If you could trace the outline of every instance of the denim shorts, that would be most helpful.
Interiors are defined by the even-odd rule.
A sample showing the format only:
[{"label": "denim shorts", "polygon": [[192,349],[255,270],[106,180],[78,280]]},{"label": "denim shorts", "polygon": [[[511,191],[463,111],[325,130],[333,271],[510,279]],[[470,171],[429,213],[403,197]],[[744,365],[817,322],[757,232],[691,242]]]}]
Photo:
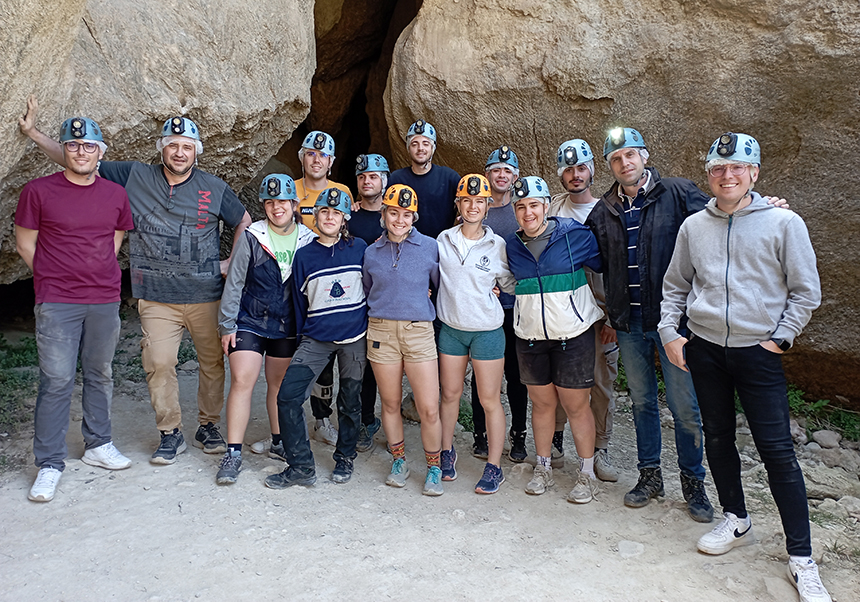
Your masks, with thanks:
[{"label": "denim shorts", "polygon": [[470,356],[475,360],[495,360],[504,358],[505,344],[505,335],[502,327],[489,331],[464,331],[456,329],[442,323],[438,343],[439,353],[452,356]]},{"label": "denim shorts", "polygon": [[552,384],[560,388],[573,389],[586,389],[594,386],[595,338],[594,329],[592,328],[575,338],[564,341],[552,340],[529,341],[517,338],[516,345],[520,371],[520,379],[523,384],[537,386]]}]

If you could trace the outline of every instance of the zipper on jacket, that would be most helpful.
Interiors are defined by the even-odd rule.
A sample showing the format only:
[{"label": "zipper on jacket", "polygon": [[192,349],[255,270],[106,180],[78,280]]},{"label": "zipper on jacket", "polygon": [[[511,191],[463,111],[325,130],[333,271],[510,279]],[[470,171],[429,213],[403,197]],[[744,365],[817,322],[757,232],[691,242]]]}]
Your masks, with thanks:
[{"label": "zipper on jacket", "polygon": [[729,316],[729,278],[730,256],[730,236],[733,216],[729,214],[728,222],[726,244],[726,250],[727,254],[725,276],[726,300],[725,323],[726,321],[727,332],[725,342],[725,346],[728,347],[728,340],[730,335]]}]

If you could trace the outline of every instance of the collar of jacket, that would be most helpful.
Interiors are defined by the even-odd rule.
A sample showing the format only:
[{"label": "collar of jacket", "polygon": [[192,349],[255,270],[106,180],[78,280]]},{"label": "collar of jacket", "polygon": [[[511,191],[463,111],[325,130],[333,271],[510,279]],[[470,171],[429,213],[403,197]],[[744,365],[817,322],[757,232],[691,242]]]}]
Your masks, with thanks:
[{"label": "collar of jacket", "polygon": [[[619,194],[619,184],[617,180],[601,198],[601,200],[613,215],[618,216],[623,212],[622,200]],[[661,178],[655,167],[645,167],[651,174],[650,182],[651,186],[645,193],[645,198],[644,207],[654,202],[655,192],[661,192],[664,188],[661,182]]]},{"label": "collar of jacket", "polygon": [[[379,239],[374,243],[376,247],[381,248],[388,244],[399,244],[395,243],[388,238],[388,233],[387,229],[383,229],[383,232]],[[415,245],[419,245],[416,239],[417,231],[413,224],[407,236],[402,242],[409,242]]]}]

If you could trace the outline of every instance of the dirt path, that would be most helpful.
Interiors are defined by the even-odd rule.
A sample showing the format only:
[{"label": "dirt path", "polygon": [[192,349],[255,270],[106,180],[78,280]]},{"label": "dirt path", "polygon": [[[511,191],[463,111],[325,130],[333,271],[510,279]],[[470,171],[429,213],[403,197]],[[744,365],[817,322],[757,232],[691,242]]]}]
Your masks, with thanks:
[{"label": "dirt path", "polygon": [[[0,474],[0,504],[5,514],[0,529],[0,600],[307,600],[330,599],[669,601],[792,601],[798,599],[786,576],[783,538],[767,491],[751,491],[750,506],[759,543],[712,558],[695,552],[696,539],[710,528],[687,518],[673,465],[672,430],[664,429],[667,498],[639,510],[624,508],[621,497],[635,482],[635,451],[630,413],[622,401],[612,447],[615,463],[624,468],[620,483],[605,485],[598,501],[579,507],[564,500],[575,481],[574,461],[555,473],[556,487],[536,498],[522,492],[532,467],[502,462],[507,480],[495,496],[478,496],[472,492],[484,465],[469,454],[471,435],[457,434],[459,477],[440,498],[422,497],[423,474],[418,425],[406,426],[412,476],[402,491],[383,485],[391,463],[378,434],[376,450],[359,456],[353,481],[342,486],[330,482],[332,448],[313,442],[319,480],[314,487],[274,491],[263,487],[264,477],[283,468],[279,462],[245,452],[245,468],[235,486],[216,486],[214,478],[219,459],[190,446],[173,466],[153,466],[147,461],[158,441],[145,384],[126,381],[116,388],[113,410],[114,441],[134,463],[128,471],[110,472],[81,463],[80,402],[74,402],[67,467],[52,503],[34,504],[25,497],[36,472],[30,455],[26,467]],[[821,573],[835,601],[860,601],[860,571],[855,563],[826,553]],[[855,529],[813,526],[813,543],[817,559],[837,541],[858,545]],[[180,372],[186,438],[194,433],[196,374]],[[246,442],[263,438],[267,432],[260,381]],[[25,434],[0,440],[0,453],[9,455],[30,445]]]}]

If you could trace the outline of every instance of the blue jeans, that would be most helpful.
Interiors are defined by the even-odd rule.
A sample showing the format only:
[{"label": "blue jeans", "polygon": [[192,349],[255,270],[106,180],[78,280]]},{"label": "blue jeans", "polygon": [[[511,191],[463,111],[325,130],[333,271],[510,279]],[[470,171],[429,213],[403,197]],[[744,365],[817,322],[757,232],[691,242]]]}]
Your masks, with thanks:
[{"label": "blue jeans", "polygon": [[278,419],[287,462],[290,466],[301,469],[314,469],[315,463],[309,440],[309,436],[303,406],[320,374],[334,357],[338,358],[339,388],[336,404],[338,412],[338,437],[333,456],[336,461],[341,458],[353,459],[357,456],[356,447],[361,419],[361,403],[360,394],[363,374],[366,363],[366,341],[364,337],[353,343],[343,344],[317,341],[305,336],[301,341],[292,359],[278,393]]},{"label": "blue jeans", "polygon": [[760,346],[729,348],[714,344],[695,336],[685,347],[687,363],[697,390],[702,414],[709,467],[724,511],[744,518],[747,514],[741,482],[741,465],[735,441],[736,426],[734,396],[737,392],[756,446],[766,469],[770,488],[779,511],[786,538],[786,547],[790,555],[809,556],[811,551],[808,505],[804,480],[795,453],[790,431],[790,415],[781,356]]},{"label": "blue jeans", "polygon": [[35,466],[64,469],[67,453],[66,436],[69,426],[69,415],[79,350],[83,380],[81,429],[87,450],[111,442],[110,408],[113,388],[111,364],[119,337],[120,321],[117,302],[105,304],[42,303],[35,306],[36,338],[39,359],[40,379],[34,419],[34,444]]},{"label": "blue jeans", "polygon": [[703,464],[703,442],[702,425],[695,392],[690,374],[671,364],[666,355],[657,331],[642,332],[641,318],[630,316],[630,332],[617,331],[619,349],[631,396],[636,433],[639,469],[659,467],[662,446],[656,373],[655,351],[659,352],[666,392],[666,400],[674,419],[674,429],[679,468],[682,474],[703,480],[705,475]]}]

